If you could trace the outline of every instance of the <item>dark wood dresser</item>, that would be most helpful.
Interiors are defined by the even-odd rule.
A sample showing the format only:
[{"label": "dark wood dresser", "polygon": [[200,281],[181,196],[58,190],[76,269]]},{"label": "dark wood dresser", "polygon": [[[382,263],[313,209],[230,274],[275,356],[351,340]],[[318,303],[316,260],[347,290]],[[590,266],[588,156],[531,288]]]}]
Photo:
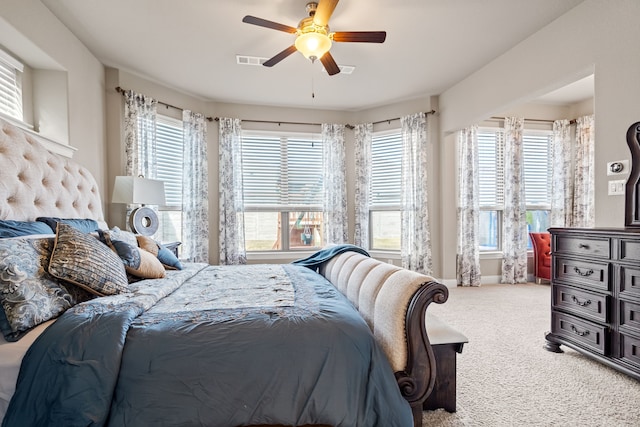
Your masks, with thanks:
[{"label": "dark wood dresser", "polygon": [[561,352],[560,345],[565,345],[592,357],[635,378],[640,380],[640,229],[627,228],[623,229],[587,229],[551,228],[550,232],[552,236],[551,331],[546,335],[546,350]]}]

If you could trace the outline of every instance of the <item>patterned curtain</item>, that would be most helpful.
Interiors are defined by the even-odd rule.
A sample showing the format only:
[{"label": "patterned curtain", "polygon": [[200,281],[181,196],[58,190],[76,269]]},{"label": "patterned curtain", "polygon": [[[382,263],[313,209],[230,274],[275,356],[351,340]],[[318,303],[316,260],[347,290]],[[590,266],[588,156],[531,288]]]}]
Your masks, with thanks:
[{"label": "patterned curtain", "polygon": [[550,227],[563,227],[568,226],[572,223],[573,205],[573,195],[572,170],[571,166],[572,160],[572,151],[571,130],[569,120],[558,120],[553,122],[552,157],[551,200]]},{"label": "patterned curtain", "polygon": [[369,249],[369,206],[371,171],[371,149],[373,125],[371,123],[355,125],[355,154],[356,172],[355,195],[355,225],[354,244],[365,249]]},{"label": "patterned curtain", "polygon": [[479,167],[477,125],[459,132],[458,141],[458,195],[457,218],[457,282],[459,286],[480,286],[481,282],[479,239]]},{"label": "patterned curtain", "polygon": [[157,101],[149,97],[134,92],[130,90],[124,93],[125,103],[124,136],[125,142],[126,164],[125,174],[128,176],[142,176],[152,179],[156,179],[156,117]]},{"label": "patterned curtain", "polygon": [[574,172],[574,190],[572,227],[594,227],[595,223],[594,166],[594,146],[595,142],[594,121],[594,115],[577,118],[576,131],[575,163]]},{"label": "patterned curtain", "polygon": [[322,124],[322,131],[324,184],[323,211],[323,244],[342,244],[348,241],[347,211],[346,192],[344,132],[345,126],[341,124]]},{"label": "patterned curtain", "polygon": [[426,274],[431,274],[432,267],[430,234],[429,230],[427,185],[427,153],[428,145],[426,116],[423,112],[401,117],[402,149],[402,186],[401,209],[401,251],[402,267]]},{"label": "patterned curtain", "polygon": [[219,123],[219,208],[220,212],[219,223],[219,232],[220,264],[224,265],[233,264],[246,264],[246,257],[244,227],[244,217],[243,213],[244,205],[242,187],[241,126],[240,119],[220,118]]},{"label": "patterned curtain", "polygon": [[183,179],[183,234],[182,257],[186,260],[192,262],[209,262],[208,182],[207,153],[206,133],[207,128],[205,115],[196,113],[184,109],[183,114],[184,150]]},{"label": "patterned curtain", "polygon": [[[153,180],[157,177],[156,170],[157,159],[156,140],[156,120],[157,100],[130,90],[124,93],[125,103],[124,132],[126,162],[125,171],[125,176],[142,176]],[[129,218],[134,207],[129,204],[126,208],[126,219],[127,229],[129,229]]]},{"label": "patterned curtain", "polygon": [[505,121],[504,186],[503,235],[502,283],[526,283],[527,277],[527,241],[528,237],[526,219],[526,208],[524,190],[524,171],[521,163],[523,158],[523,132],[524,118],[506,117]]}]

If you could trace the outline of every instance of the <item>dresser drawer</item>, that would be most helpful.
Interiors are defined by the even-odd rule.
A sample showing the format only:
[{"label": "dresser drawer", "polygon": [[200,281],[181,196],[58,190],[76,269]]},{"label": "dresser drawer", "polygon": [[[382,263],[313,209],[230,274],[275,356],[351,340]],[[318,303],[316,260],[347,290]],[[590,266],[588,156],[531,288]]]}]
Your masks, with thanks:
[{"label": "dresser drawer", "polygon": [[579,261],[572,259],[559,256],[554,257],[555,266],[553,280],[565,281],[591,287],[597,290],[610,291],[609,280],[609,263],[605,262],[593,262],[586,260]]},{"label": "dresser drawer", "polygon": [[635,330],[636,333],[640,334],[640,303],[632,302],[624,300],[619,300],[620,314],[620,328],[624,329],[628,328],[629,329]]},{"label": "dresser drawer", "polygon": [[624,239],[624,238],[620,240],[618,259],[622,261],[640,261],[640,239]]},{"label": "dresser drawer", "polygon": [[554,253],[572,254],[582,256],[595,257],[607,259],[611,258],[611,248],[610,239],[605,237],[600,238],[598,237],[569,236],[565,235],[556,235],[555,240]]},{"label": "dresser drawer", "polygon": [[640,268],[635,268],[623,266],[620,266],[620,271],[618,288],[620,293],[621,297],[634,297],[640,298]]},{"label": "dresser drawer", "polygon": [[609,331],[607,327],[567,314],[556,312],[552,312],[552,329],[555,334],[563,337],[585,347],[588,347],[590,350],[599,354],[605,355],[609,352],[608,343],[608,337]]},{"label": "dresser drawer", "polygon": [[621,353],[620,358],[625,361],[640,367],[640,339],[636,337],[624,334],[620,334],[620,347]]},{"label": "dresser drawer", "polygon": [[552,303],[554,308],[560,309],[571,312],[580,316],[589,318],[593,320],[605,323],[609,321],[609,296],[574,288],[569,286],[557,285],[553,284],[553,296]]}]

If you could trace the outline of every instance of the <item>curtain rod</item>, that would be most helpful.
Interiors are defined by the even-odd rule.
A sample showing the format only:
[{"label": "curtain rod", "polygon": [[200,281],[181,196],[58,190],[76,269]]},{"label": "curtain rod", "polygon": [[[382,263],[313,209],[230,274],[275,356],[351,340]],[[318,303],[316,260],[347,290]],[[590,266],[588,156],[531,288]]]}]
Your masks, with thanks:
[{"label": "curtain rod", "polygon": [[[302,125],[321,126],[321,123],[305,122],[278,121],[266,120],[241,119],[241,121],[245,122],[260,123],[268,123],[280,125],[285,124],[298,125]],[[400,117],[389,119],[375,122],[371,123],[373,124],[386,123],[400,119]],[[356,126],[349,124],[345,124],[345,127],[349,129],[354,129]],[[425,115],[431,114],[435,114],[437,112],[434,110],[430,110],[432,111],[425,112]],[[221,117],[215,117],[214,120],[219,121]]]},{"label": "curtain rod", "polygon": [[[371,123],[374,125],[384,123],[389,123],[392,121],[398,120],[402,119],[400,117],[396,117],[396,118],[389,119],[378,121]],[[433,114],[437,113],[436,112],[436,111],[432,109],[432,110],[423,113],[426,115]]]},{"label": "curtain rod", "polygon": [[[156,100],[158,104],[161,104],[169,108],[172,108],[180,111],[184,111],[184,109],[158,100]],[[119,86],[115,87],[116,92],[117,92],[123,95],[124,95],[127,90],[124,89]],[[211,122],[214,119],[211,117],[205,117],[207,121]]]},{"label": "curtain rod", "polygon": [[[261,123],[265,123],[281,125],[283,124],[298,125],[322,126],[322,123],[306,122],[279,121],[265,120],[243,119],[241,119],[242,122]],[[345,124],[345,128],[346,127],[353,130],[354,126],[349,124]],[[220,117],[214,117],[213,120],[218,121],[220,120]]]},{"label": "curtain rod", "polygon": [[[529,122],[549,123],[553,124],[555,120],[543,119],[532,119],[524,118],[524,121]],[[494,121],[498,121],[505,120],[505,117],[499,117],[493,116],[486,120]],[[575,124],[577,121],[576,119],[572,119],[568,122],[571,124]]]}]

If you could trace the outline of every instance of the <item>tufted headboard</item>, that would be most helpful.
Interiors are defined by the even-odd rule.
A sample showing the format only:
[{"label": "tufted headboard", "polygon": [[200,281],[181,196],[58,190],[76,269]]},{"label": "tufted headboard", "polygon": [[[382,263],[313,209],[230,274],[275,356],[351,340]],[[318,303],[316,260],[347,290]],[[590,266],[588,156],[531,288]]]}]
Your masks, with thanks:
[{"label": "tufted headboard", "polygon": [[96,181],[88,170],[69,159],[46,150],[33,136],[0,118],[0,219],[31,221],[40,216],[48,216],[64,218],[92,218],[104,225],[104,218],[99,190]]}]

